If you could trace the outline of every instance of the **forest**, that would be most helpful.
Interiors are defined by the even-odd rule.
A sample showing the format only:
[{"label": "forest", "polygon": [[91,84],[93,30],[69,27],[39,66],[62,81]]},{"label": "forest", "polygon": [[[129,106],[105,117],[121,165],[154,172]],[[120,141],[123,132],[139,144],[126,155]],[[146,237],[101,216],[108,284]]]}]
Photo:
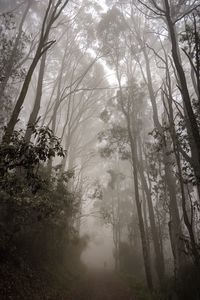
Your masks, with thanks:
[{"label": "forest", "polygon": [[200,4],[198,0],[0,0],[0,300],[196,300],[200,300]]}]

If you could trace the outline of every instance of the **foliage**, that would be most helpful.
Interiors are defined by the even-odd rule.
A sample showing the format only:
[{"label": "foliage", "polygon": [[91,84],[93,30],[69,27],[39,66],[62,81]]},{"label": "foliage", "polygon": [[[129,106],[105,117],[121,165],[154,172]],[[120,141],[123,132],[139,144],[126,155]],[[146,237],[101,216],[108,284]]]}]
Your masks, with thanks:
[{"label": "foliage", "polygon": [[[24,134],[22,130],[14,132],[10,144],[2,143],[0,147],[0,152],[1,156],[0,163],[0,176],[1,198],[0,214],[1,226],[0,249],[6,251],[11,250],[10,245],[14,243],[15,247],[17,242],[23,235],[27,236],[29,242],[34,239],[34,230],[40,225],[40,230],[45,227],[54,231],[61,230],[61,234],[66,226],[67,217],[70,218],[76,211],[78,206],[76,196],[68,191],[68,182],[73,176],[73,172],[69,171],[60,175],[56,170],[54,175],[50,176],[47,172],[47,168],[44,164],[49,158],[57,156],[64,157],[64,151],[58,138],[54,136],[52,132],[49,128],[44,127],[34,129],[35,144],[31,142],[27,144],[24,138]],[[63,238],[57,233],[54,238]]]},{"label": "foliage", "polygon": [[184,32],[181,33],[181,36],[180,41],[184,48],[183,47],[184,50],[192,60],[197,70],[197,76],[199,76],[200,53],[199,51],[200,47],[200,33],[198,29],[200,24],[199,18],[200,14],[200,12],[198,8],[194,10],[192,14],[186,15],[185,20],[185,28]]},{"label": "foliage", "polygon": [[142,282],[130,275],[125,275],[125,279],[129,284],[130,288],[133,292],[137,300],[166,300],[170,298],[167,298],[167,295],[161,294],[159,292],[155,291],[152,293],[150,292],[143,282]]},{"label": "foliage", "polygon": [[28,35],[23,31],[20,38],[17,42],[17,21],[16,23],[17,15],[9,12],[0,15],[0,90],[1,94],[0,97],[1,111],[0,116],[0,125],[2,130],[11,113],[12,107],[13,98],[16,93],[16,88],[18,84],[24,79],[25,73],[25,69],[20,62],[22,61],[26,53],[26,49],[27,45],[30,41]]},{"label": "foliage", "polygon": [[[39,129],[35,128],[34,131],[34,135],[37,142],[34,144],[30,142],[28,145],[24,139],[24,135],[22,130],[14,132],[11,138],[10,144],[5,143],[3,142],[0,147],[0,154],[1,158],[0,163],[1,189],[10,195],[15,197],[15,194],[24,193],[24,188],[26,188],[26,192],[35,193],[41,188],[44,182],[42,178],[39,174],[39,168],[42,163],[46,162],[49,158],[53,157],[57,154],[59,156],[64,156],[64,152],[61,146],[59,141],[53,134],[50,129],[44,127]],[[23,176],[24,187],[17,184],[18,179],[20,182]]]},{"label": "foliage", "polygon": [[[29,40],[28,36],[24,33],[23,33],[21,38],[20,43],[18,43],[16,50],[15,48],[17,27],[16,22],[16,15],[12,14],[14,13],[5,13],[1,14],[0,19],[0,31],[1,35],[0,56],[0,70],[1,68],[0,82],[3,82],[5,77],[7,76],[8,68],[10,64],[10,60],[12,59],[13,67],[12,65],[12,70],[8,70],[12,73],[10,75],[11,79],[20,80],[24,79],[24,69],[21,68],[19,63],[22,58],[24,57],[25,53],[26,45]],[[13,50],[15,50],[14,52],[13,54]]]},{"label": "foliage", "polygon": [[102,157],[106,158],[111,157],[114,153],[118,152],[120,156],[121,159],[129,159],[130,157],[129,140],[128,142],[127,129],[119,125],[113,124],[112,123],[112,127],[108,128],[104,131],[100,132],[98,135],[98,139],[99,143],[103,142],[103,147],[99,147],[99,152]]},{"label": "foliage", "polygon": [[[0,164],[0,183],[1,191],[0,195],[1,199],[0,210],[0,257],[1,269],[0,276],[2,284],[0,294],[1,299],[7,299],[14,296],[17,299],[63,299],[66,294],[67,284],[70,285],[76,274],[83,271],[83,267],[80,261],[80,254],[87,242],[86,238],[81,239],[77,239],[77,233],[73,225],[73,219],[79,208],[80,194],[69,192],[69,181],[73,180],[74,172],[70,170],[61,174],[60,169],[56,166],[50,175],[45,165],[50,158],[58,156],[63,157],[65,153],[61,146],[60,141],[49,128],[44,127],[42,128],[33,128],[35,142],[26,143],[23,130],[15,131],[12,137],[9,145],[4,143],[0,144],[0,151],[1,155]],[[68,257],[71,257],[70,264]],[[77,242],[72,243],[72,240]]]},{"label": "foliage", "polygon": [[108,12],[102,15],[102,18],[98,25],[97,30],[97,34],[99,42],[100,40],[100,45],[101,51],[104,55],[106,58],[107,62],[111,65],[115,62],[116,62],[123,59],[125,51],[124,47],[122,47],[121,43],[119,43],[120,39],[124,32],[127,28],[126,24],[125,24],[123,16],[118,8],[114,7],[112,7]]},{"label": "foliage", "polygon": [[125,160],[131,160],[130,142],[130,138],[128,132],[127,121],[126,117],[128,116],[130,123],[133,136],[137,136],[141,131],[143,126],[143,122],[142,118],[145,113],[144,100],[144,94],[143,86],[138,83],[135,78],[130,81],[130,87],[123,89],[123,93],[118,90],[115,97],[107,101],[106,107],[102,111],[100,115],[101,120],[104,122],[104,128],[98,135],[99,147],[99,151],[102,157],[107,158],[112,157],[114,153],[118,153],[120,159]]}]

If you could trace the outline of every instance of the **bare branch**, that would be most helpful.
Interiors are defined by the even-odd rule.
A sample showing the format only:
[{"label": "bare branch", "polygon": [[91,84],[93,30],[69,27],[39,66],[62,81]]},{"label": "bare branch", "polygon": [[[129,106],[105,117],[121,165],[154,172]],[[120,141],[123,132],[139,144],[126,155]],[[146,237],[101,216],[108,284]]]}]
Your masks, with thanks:
[{"label": "bare branch", "polygon": [[193,7],[180,16],[180,17],[173,22],[173,24],[175,24],[189,14],[193,11],[200,7],[200,4],[197,4],[197,5]]},{"label": "bare branch", "polygon": [[[138,2],[149,10],[155,14],[159,16],[163,16],[162,17],[166,15],[162,13],[161,14],[162,10],[155,11],[157,10],[155,10],[151,7],[147,5],[147,4],[140,0],[137,0]],[[158,8],[156,7],[155,7],[156,9]]]}]

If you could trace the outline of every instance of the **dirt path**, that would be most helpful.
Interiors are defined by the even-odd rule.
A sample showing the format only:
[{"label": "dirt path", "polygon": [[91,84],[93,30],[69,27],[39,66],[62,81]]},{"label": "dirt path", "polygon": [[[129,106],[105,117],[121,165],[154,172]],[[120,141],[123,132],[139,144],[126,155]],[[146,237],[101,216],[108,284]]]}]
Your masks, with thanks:
[{"label": "dirt path", "polygon": [[106,271],[102,272],[92,272],[88,273],[70,293],[68,296],[67,300],[136,300],[131,293],[127,284],[126,284],[118,277],[114,274],[110,272]]}]

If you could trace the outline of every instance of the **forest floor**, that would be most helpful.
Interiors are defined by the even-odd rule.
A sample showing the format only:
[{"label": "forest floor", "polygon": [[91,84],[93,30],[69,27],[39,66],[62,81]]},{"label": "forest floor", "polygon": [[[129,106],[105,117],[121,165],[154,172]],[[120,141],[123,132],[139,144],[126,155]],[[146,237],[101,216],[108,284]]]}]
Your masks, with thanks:
[{"label": "forest floor", "polygon": [[114,273],[106,270],[98,271],[85,271],[79,276],[70,279],[64,276],[57,278],[54,271],[52,272],[31,268],[25,265],[20,267],[10,262],[0,263],[0,299],[3,300],[136,300],[136,299],[130,289],[128,283]]},{"label": "forest floor", "polygon": [[127,283],[114,273],[106,270],[100,271],[88,271],[85,275],[80,281],[69,293],[67,300],[137,300],[132,294],[130,289]]}]

